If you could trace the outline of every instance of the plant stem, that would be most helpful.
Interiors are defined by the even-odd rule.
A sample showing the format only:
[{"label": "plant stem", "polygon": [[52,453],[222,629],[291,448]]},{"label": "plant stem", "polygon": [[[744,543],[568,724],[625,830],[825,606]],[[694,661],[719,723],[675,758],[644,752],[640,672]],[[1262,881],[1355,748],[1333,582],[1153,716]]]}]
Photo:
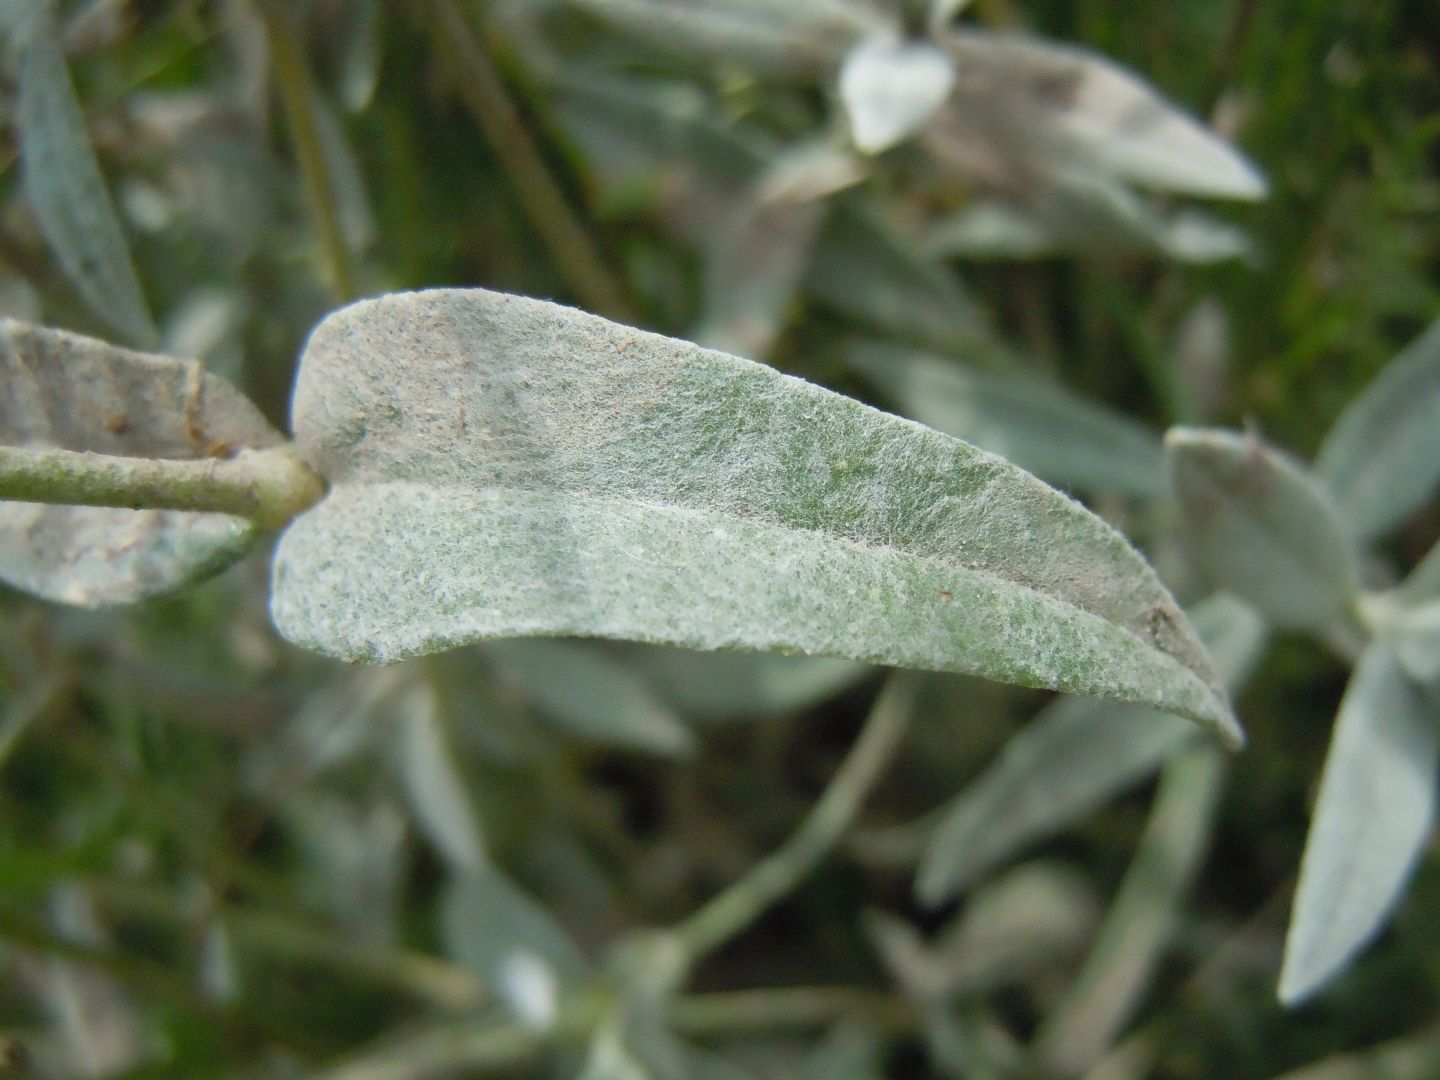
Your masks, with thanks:
[{"label": "plant stem", "polygon": [[882,689],[853,748],[809,814],[787,841],[745,876],[700,908],[673,932],[690,965],[748,927],[764,911],[791,890],[824,858],[853,820],[869,792],[891,758],[908,723],[914,702],[915,684],[910,676],[896,673]]},{"label": "plant stem", "polygon": [[85,883],[100,904],[127,914],[190,927],[212,918],[223,922],[241,945],[286,961],[320,965],[413,995],[439,1008],[458,1012],[471,1011],[483,1004],[487,996],[486,988],[471,971],[429,955],[401,949],[370,948],[348,942],[325,929],[266,912],[221,905],[188,906],[163,890],[113,880],[93,879]]},{"label": "plant stem", "polygon": [[246,517],[265,527],[280,527],[323,496],[326,484],[289,445],[258,450],[242,450],[235,458],[192,460],[135,458],[67,450],[0,446],[0,499],[53,504],[216,512]]},{"label": "plant stem", "polygon": [[1209,838],[1225,772],[1222,750],[1206,741],[1176,755],[1166,765],[1147,825],[1133,860],[1079,976],[1033,1041],[1041,1073],[1071,1076],[1083,1074],[1103,1056],[1138,1005],[1174,929],[1177,910],[1208,849]]},{"label": "plant stem", "polygon": [[298,33],[292,18],[277,0],[257,0],[256,6],[263,23],[277,82],[308,197],[319,226],[334,290],[343,303],[358,297],[356,279],[340,216],[333,175],[323,145],[315,115],[310,78],[298,42]]},{"label": "plant stem", "polygon": [[668,1014],[675,1030],[693,1038],[731,1036],[742,1031],[772,1031],[788,1028],[825,1027],[847,1016],[863,1017],[870,1026],[889,1031],[910,1030],[920,1021],[915,1005],[894,994],[877,991],[827,986],[802,986],[703,993],[675,999]]},{"label": "plant stem", "polygon": [[472,32],[453,0],[430,0],[432,40],[460,96],[499,159],[535,229],[580,302],[594,311],[632,324],[637,318],[618,283],[613,279],[587,233],[549,173],[544,162],[488,53]]}]

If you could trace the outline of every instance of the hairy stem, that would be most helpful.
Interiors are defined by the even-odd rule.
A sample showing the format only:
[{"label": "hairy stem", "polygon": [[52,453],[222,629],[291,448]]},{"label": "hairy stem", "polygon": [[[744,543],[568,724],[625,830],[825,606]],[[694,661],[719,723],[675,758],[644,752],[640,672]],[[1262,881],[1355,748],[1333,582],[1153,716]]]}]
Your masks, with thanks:
[{"label": "hairy stem", "polygon": [[769,907],[793,889],[821,861],[845,832],[895,751],[907,725],[914,701],[915,685],[911,677],[898,673],[888,682],[876,700],[858,740],[807,817],[782,846],[752,869],[746,876],[709,901],[674,931],[690,965],[744,930]]},{"label": "hairy stem", "polygon": [[298,41],[298,33],[292,18],[277,0],[258,0],[257,7],[264,26],[277,82],[308,197],[317,220],[335,292],[342,302],[356,299],[358,291],[350,253],[341,222],[334,178],[325,153],[314,110],[313,90]]},{"label": "hairy stem", "polygon": [[488,53],[472,32],[453,0],[430,0],[432,40],[460,96],[501,163],[533,225],[580,302],[593,311],[633,324],[637,320],[618,283],[613,279],[587,233],[550,174]]},{"label": "hairy stem", "polygon": [[0,446],[0,499],[53,504],[216,512],[246,517],[265,527],[280,527],[324,495],[325,482],[288,446],[242,451],[232,459],[189,460],[134,458],[67,450]]}]

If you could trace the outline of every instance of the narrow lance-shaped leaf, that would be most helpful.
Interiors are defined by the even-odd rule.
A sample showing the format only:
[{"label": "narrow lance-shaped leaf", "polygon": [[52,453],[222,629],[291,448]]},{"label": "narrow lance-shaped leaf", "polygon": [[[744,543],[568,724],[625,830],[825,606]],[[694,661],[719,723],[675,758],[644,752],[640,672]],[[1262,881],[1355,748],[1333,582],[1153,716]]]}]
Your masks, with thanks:
[{"label": "narrow lance-shaped leaf", "polygon": [[395,714],[398,744],[395,765],[414,818],[435,849],[459,873],[477,873],[486,861],[483,834],[449,738],[437,693],[428,682],[418,682],[398,701]]},{"label": "narrow lance-shaped leaf", "polygon": [[668,700],[692,720],[710,721],[749,716],[763,716],[813,705],[862,680],[872,669],[860,663],[825,657],[788,656],[770,653],[705,652],[648,646],[636,647],[629,657],[631,664]]},{"label": "narrow lance-shaped leaf", "polygon": [[929,426],[1004,457],[1054,485],[1156,498],[1166,490],[1160,439],[1139,424],[1071,393],[1061,386],[1040,379],[975,371],[955,361],[912,353],[886,345],[858,343],[845,350],[849,361],[873,379],[885,397],[895,401],[904,413]]},{"label": "narrow lance-shaped leaf", "polygon": [[731,63],[739,61],[770,76],[792,79],[808,77],[833,60],[850,40],[876,28],[879,19],[860,6],[839,0],[791,0],[779,5],[766,0],[567,0],[573,6],[591,12],[669,51]]},{"label": "narrow lance-shaped leaf", "polygon": [[[97,340],[8,320],[0,320],[0,445],[58,448],[135,457],[197,459],[279,444],[283,441],[242,393],[195,362],[133,352]],[[219,570],[247,551],[257,537],[253,523],[227,515],[165,511],[53,506],[0,501],[0,580],[45,598],[92,607],[126,603],[175,588]]]},{"label": "narrow lance-shaped leaf", "polygon": [[3,11],[21,60],[16,116],[25,193],[45,238],[65,271],[94,312],[136,344],[151,346],[159,337],[148,312],[123,233],[101,175],[78,102],[75,97],[47,3],[30,0]]},{"label": "narrow lance-shaped leaf", "polygon": [[1084,255],[1102,251],[1115,255],[1129,252],[1156,253],[1185,262],[1208,263],[1247,256],[1251,248],[1245,234],[1234,226],[1189,208],[1170,213],[1114,177],[1085,168],[1057,171],[1055,187],[1024,190],[1006,198],[978,199],[938,221],[927,237],[927,250],[934,255],[972,259],[1031,259],[1063,252]]},{"label": "narrow lance-shaped leaf", "polygon": [[1006,366],[1011,359],[979,304],[964,289],[953,271],[939,260],[917,253],[917,241],[900,233],[890,223],[860,202],[841,197],[817,237],[806,282],[811,298],[847,317],[882,332],[889,338],[928,347],[991,366]]},{"label": "narrow lance-shaped leaf", "polygon": [[298,442],[332,485],[329,496],[290,525],[277,550],[273,604],[275,622],[292,641],[349,659],[391,661],[489,637],[572,634],[717,648],[795,651],[944,670],[1149,704],[1198,719],[1235,741],[1239,730],[1188,622],[1142,558],[1099,518],[1016,467],[969,445],[755,364],[547,303],[480,291],[439,290],[363,301],[332,316],[318,327],[303,355],[293,411]]},{"label": "narrow lance-shaped leaf", "polygon": [[1300,465],[1253,437],[1222,431],[1176,428],[1168,433],[1165,441],[1175,491],[1184,519],[1187,539],[1202,569],[1213,581],[1247,600],[1276,625],[1322,631],[1343,615],[1358,593],[1359,577],[1352,542],[1344,530],[1326,493]]},{"label": "narrow lance-shaped leaf", "polygon": [[454,958],[477,971],[521,1020],[537,1028],[547,1027],[555,1018],[562,988],[582,978],[588,965],[580,949],[554,918],[494,867],[483,865],[450,881],[442,897],[441,919],[447,950]]},{"label": "narrow lance-shaped leaf", "polygon": [[493,641],[486,652],[499,663],[502,672],[522,685],[541,713],[563,728],[587,739],[668,755],[685,754],[693,748],[694,738],[671,709],[659,700],[643,679],[587,643],[541,640]]},{"label": "narrow lance-shaped leaf", "polygon": [[1406,677],[1387,645],[1375,642],[1361,656],[1340,707],[1307,840],[1286,945],[1279,990],[1280,1001],[1291,1006],[1303,1001],[1340,972],[1383,926],[1397,900],[1430,833],[1435,809],[1437,750],[1435,703]]},{"label": "narrow lance-shaped leaf", "polygon": [[1264,178],[1240,154],[1166,100],[1136,75],[1086,50],[1020,37],[970,31],[950,33],[939,39],[954,60],[958,80],[950,105],[926,134],[942,157],[957,158],[988,179],[1014,182],[1042,176],[1053,180],[1057,171],[1083,167],[1154,188],[1211,197],[1257,199],[1266,193]]},{"label": "narrow lance-shaped leaf", "polygon": [[982,885],[961,912],[926,945],[911,924],[885,916],[872,917],[870,929],[883,958],[913,999],[940,1000],[957,994],[984,995],[1054,971],[1067,957],[1078,953],[1092,938],[1099,914],[1095,898],[1084,882],[1072,873],[1040,861],[1020,866]]},{"label": "narrow lance-shaped leaf", "polygon": [[[1183,745],[1197,736],[1193,727],[1149,709],[1077,698],[1060,698],[1046,707],[1028,726],[1009,740],[996,762],[949,805],[928,844],[917,879],[917,893],[926,904],[941,904],[1020,851],[1057,831],[1155,771]],[[1226,686],[1233,691],[1242,686],[1267,640],[1263,623],[1251,608],[1226,594],[1218,594],[1194,608],[1193,621]]]},{"label": "narrow lance-shaped leaf", "polygon": [[1393,360],[1365,390],[1349,404],[1327,436],[1316,458],[1315,471],[1332,493],[1348,528],[1361,540],[1378,536],[1401,522],[1430,498],[1440,483],[1440,324],[1439,320]]},{"label": "narrow lance-shaped leaf", "polygon": [[862,175],[851,157],[826,143],[803,143],[780,154],[747,188],[712,244],[706,260],[704,311],[694,337],[707,346],[759,359],[767,356],[785,325],[827,207],[827,197],[857,181]]}]

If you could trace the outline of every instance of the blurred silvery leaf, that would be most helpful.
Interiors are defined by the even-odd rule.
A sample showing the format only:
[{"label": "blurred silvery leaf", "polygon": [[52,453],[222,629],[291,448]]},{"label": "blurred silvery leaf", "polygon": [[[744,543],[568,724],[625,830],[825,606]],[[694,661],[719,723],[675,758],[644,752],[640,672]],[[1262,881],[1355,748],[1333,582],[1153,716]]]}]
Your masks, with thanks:
[{"label": "blurred silvery leaf", "polygon": [[922,41],[900,41],[888,36],[863,41],[848,54],[840,68],[839,91],[849,122],[851,136],[856,147],[866,154],[877,154],[906,139],[924,126],[948,98],[956,80],[951,58],[938,46]]},{"label": "blurred silvery leaf", "polygon": [[1183,515],[1186,539],[1204,572],[1215,582],[1247,600],[1276,625],[1323,632],[1346,613],[1359,594],[1359,575],[1352,540],[1344,529],[1327,492],[1299,464],[1253,436],[1216,430],[1173,428],[1165,440],[1174,489]]},{"label": "blurred silvery leaf", "polygon": [[1419,338],[1394,358],[1356,399],[1352,400],[1325,438],[1315,461],[1315,471],[1331,492],[1349,531],[1362,540],[1374,538],[1397,526],[1432,497],[1440,480],[1440,324],[1438,320]]},{"label": "blurred silvery leaf", "polygon": [[621,1008],[615,1015],[598,1026],[591,1040],[585,1065],[576,1080],[759,1080],[754,1075],[709,1052],[694,1048],[674,1036],[666,1027],[662,1017],[640,1018]]},{"label": "blurred silvery leaf", "polygon": [[1164,493],[1166,485],[1160,439],[1139,424],[1041,378],[976,371],[959,363],[876,343],[856,343],[846,347],[846,359],[872,379],[884,397],[897,403],[905,416],[1000,455],[1055,486],[1152,498]]},{"label": "blurred silvery leaf", "polygon": [[493,866],[482,866],[455,877],[445,888],[440,913],[447,953],[477,972],[522,1023],[545,1030],[555,1020],[563,990],[585,976],[588,965],[580,949],[552,917]]},{"label": "blurred silvery leaf", "polygon": [[162,351],[169,355],[193,357],[204,363],[208,371],[226,379],[239,380],[243,377],[246,350],[244,335],[248,312],[238,290],[199,286],[189,292],[171,307],[163,327]]},{"label": "blurred silvery leaf", "polygon": [[665,50],[745,66],[775,78],[796,79],[809,78],[835,61],[850,41],[883,25],[880,17],[847,0],[789,0],[781,5],[765,0],[568,0],[572,5],[595,14]]},{"label": "blurred silvery leaf", "polygon": [[[150,201],[159,201],[161,212],[153,227],[170,227],[193,235],[191,242],[203,244],[207,255],[227,271],[222,277],[241,276],[240,269],[269,238],[278,219],[281,180],[266,139],[266,129],[230,95],[218,96],[197,91],[139,91],[127,101],[136,134],[149,154],[164,158],[168,166],[154,182],[162,186]],[[132,216],[136,184],[129,187]],[[241,14],[252,9],[240,5]]]},{"label": "blurred silvery leaf", "polygon": [[1205,264],[1250,256],[1250,242],[1241,230],[1192,208],[1163,213],[1153,202],[1112,177],[1087,170],[1057,170],[1055,186],[1030,188],[1005,198],[983,198],[937,222],[927,236],[925,249],[936,255],[980,259],[1029,259],[1057,254],[1124,253],[1154,253],[1183,262]]},{"label": "blurred silvery leaf", "polygon": [[1420,562],[1415,566],[1399,588],[1394,592],[1395,599],[1405,606],[1412,607],[1428,603],[1433,600],[1440,600],[1440,542],[1437,542]]},{"label": "blurred silvery leaf", "polygon": [[755,359],[765,359],[785,325],[826,209],[828,196],[856,182],[862,176],[851,156],[826,143],[804,143],[777,157],[744,192],[726,227],[721,229],[707,254],[704,290],[704,314],[694,337],[698,344]]},{"label": "blurred silvery leaf", "polygon": [[796,1080],[882,1080],[882,1042],[874,1031],[857,1023],[842,1023],[831,1030],[814,1050],[798,1063],[795,1070]]},{"label": "blurred silvery leaf", "polygon": [[34,0],[0,7],[0,28],[6,31],[19,58],[19,80],[16,121],[25,194],[49,246],[92,310],[133,343],[151,347],[159,336],[149,315],[130,253],[99,168],[81,110],[70,81],[48,3]]},{"label": "blurred silvery leaf", "polygon": [[978,260],[1030,259],[1044,257],[1064,250],[1064,243],[1051,226],[1023,205],[1008,200],[982,198],[973,201],[965,207],[934,222],[925,234],[925,251],[937,257],[956,257]]},{"label": "blurred silvery leaf", "polygon": [[263,790],[273,784],[296,780],[308,780],[320,773],[350,760],[369,744],[379,730],[389,734],[391,717],[386,708],[389,698],[405,687],[405,679],[398,669],[378,671],[346,670],[312,691],[295,710],[280,739],[261,743],[252,750],[247,766],[255,789]]},{"label": "blurred silvery leaf", "polygon": [[629,655],[632,665],[646,677],[665,698],[695,720],[719,720],[763,716],[811,706],[858,682],[872,670],[868,665],[834,658],[734,652],[701,652],[657,646],[636,646]]},{"label": "blurred silvery leaf", "polygon": [[[109,1076],[129,1071],[140,1065],[145,1051],[143,1018],[127,989],[111,975],[95,967],[70,961],[54,953],[45,957],[40,989],[62,1040],[65,1060],[59,1075],[91,1077]],[[78,884],[66,883],[55,887],[51,894],[50,919],[57,937],[83,949],[104,950],[110,946],[108,931],[101,925],[88,891]]]},{"label": "blurred silvery leaf", "polygon": [[980,887],[960,915],[929,944],[907,923],[887,917],[875,917],[869,926],[884,959],[912,997],[922,1001],[940,999],[958,994],[984,995],[1053,970],[1065,955],[1077,955],[1092,934],[1099,915],[1095,897],[1082,880],[1072,873],[1044,863],[1025,864]]},{"label": "blurred silvery leaf", "polygon": [[481,291],[438,290],[363,301],[327,318],[310,338],[297,381],[293,418],[300,448],[333,485],[324,500],[291,523],[278,548],[271,607],[277,625],[291,641],[340,657],[385,662],[491,637],[573,634],[707,647],[798,651],[945,670],[1155,705],[1194,718],[1235,742],[1239,728],[1184,617],[1140,556],[1102,521],[1024,472],[968,445],[755,364],[539,301]]},{"label": "blurred silvery leaf", "polygon": [[304,883],[308,898],[327,911],[349,939],[374,948],[394,945],[396,918],[406,865],[406,818],[389,796],[346,799],[317,787],[300,786],[286,799],[283,807],[304,858]]},{"label": "blurred silvery leaf", "polygon": [[694,737],[669,707],[657,698],[647,683],[591,644],[547,639],[518,639],[488,643],[484,651],[498,663],[502,673],[522,686],[541,713],[560,726],[586,739],[667,755],[682,755],[693,749]]},{"label": "blurred silvery leaf", "polygon": [[684,81],[582,68],[561,67],[545,74],[555,102],[556,115],[573,141],[581,148],[598,182],[620,191],[642,186],[652,189],[669,228],[686,239],[703,240],[714,231],[737,190],[752,184],[766,162],[782,150],[763,134],[728,123],[693,84]]},{"label": "blurred silvery leaf", "polygon": [[653,1080],[653,1074],[636,1056],[626,1044],[622,1027],[618,1024],[603,1024],[595,1033],[590,1043],[585,1064],[576,1080]]},{"label": "blurred silvery leaf", "polygon": [[[0,322],[0,444],[64,449],[136,457],[199,459],[277,444],[283,440],[241,393],[196,362],[134,352],[89,338],[8,320]],[[180,587],[223,569],[250,548],[257,537],[253,523],[229,515],[0,502],[0,580],[45,598],[90,607],[123,604]]]},{"label": "blurred silvery leaf", "polygon": [[1169,349],[1184,418],[1188,420],[1200,420],[1212,416],[1225,402],[1227,391],[1227,377],[1231,353],[1231,329],[1229,316],[1225,308],[1213,297],[1203,297],[1180,320],[1174,331]]},{"label": "blurred silvery leaf", "polygon": [[956,64],[956,89],[949,105],[924,132],[927,143],[938,158],[1006,191],[1037,182],[1064,182],[1065,172],[1093,171],[1156,189],[1210,197],[1256,199],[1265,195],[1265,182],[1255,168],[1236,151],[1178,109],[1138,77],[1098,55],[1082,49],[1022,37],[959,30],[936,38]]},{"label": "blurred silvery leaf", "polygon": [[341,7],[336,80],[337,97],[349,113],[362,113],[373,101],[381,70],[384,36],[381,32],[384,11],[381,0],[356,0]]},{"label": "blurred silvery leaf", "polygon": [[[996,762],[950,804],[929,842],[917,879],[917,893],[931,906],[946,901],[1018,851],[1057,831],[1157,770],[1175,751],[1195,738],[1193,727],[1145,708],[1064,697],[1044,708],[1025,728],[1010,739]],[[1266,639],[1264,624],[1246,604],[1220,593],[1195,607],[1192,618],[1227,688],[1240,689],[1258,659]]]},{"label": "blurred silvery leaf", "polygon": [[362,252],[374,242],[376,226],[361,168],[349,144],[343,124],[331,106],[318,93],[311,93],[311,104],[321,151],[325,158],[336,202],[339,221],[345,243],[352,252]]},{"label": "blurred silvery leaf", "polygon": [[218,1005],[228,1005],[233,1003],[241,996],[242,988],[232,940],[227,924],[223,919],[217,918],[210,921],[205,930],[201,946],[198,977],[201,986],[208,1000]]},{"label": "blurred silvery leaf", "polygon": [[924,255],[915,239],[904,235],[867,203],[841,198],[819,232],[806,281],[810,296],[827,307],[894,340],[936,350],[988,366],[1005,366],[1011,359],[981,306],[967,293],[953,271],[936,258]]},{"label": "blurred silvery leaf", "polygon": [[453,749],[435,691],[427,681],[417,681],[393,703],[397,725],[397,769],[415,821],[441,856],[459,873],[477,873],[485,862],[483,834]]},{"label": "blurred silvery leaf", "polygon": [[1437,758],[1436,703],[1407,678],[1390,647],[1377,641],[1362,654],[1341,703],[1306,844],[1286,945],[1278,996],[1289,1006],[1305,1000],[1343,970],[1385,924],[1430,834],[1434,814]]},{"label": "blurred silvery leaf", "polygon": [[1440,599],[1403,612],[1386,627],[1385,635],[1399,664],[1410,677],[1423,684],[1440,684]]}]

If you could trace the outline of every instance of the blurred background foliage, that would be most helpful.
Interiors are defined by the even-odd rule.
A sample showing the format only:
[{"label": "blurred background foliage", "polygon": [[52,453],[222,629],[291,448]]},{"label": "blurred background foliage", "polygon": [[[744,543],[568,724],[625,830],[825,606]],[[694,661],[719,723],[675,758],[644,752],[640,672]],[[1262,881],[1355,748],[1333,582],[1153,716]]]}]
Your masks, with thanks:
[{"label": "blurred background foliage", "polygon": [[[1308,809],[1346,671],[1308,639],[1276,635],[1237,701],[1252,745],[1221,768],[1175,737],[1158,787],[1144,780],[1010,845],[970,886],[919,903],[912,882],[943,805],[977,784],[1047,696],[954,677],[921,677],[906,743],[854,829],[817,874],[701,965],[681,997],[666,998],[641,928],[674,924],[777,847],[821,792],[880,691],[882,674],[842,662],[686,654],[583,642],[497,644],[381,670],[350,670],[285,647],[268,626],[265,558],[254,557],[197,590],[119,613],[73,612],[5,593],[0,613],[0,1070],[35,1076],[586,1076],[591,1077],[1270,1076],[1379,1045],[1399,1077],[1440,1074],[1440,875],[1429,859],[1380,944],[1311,1005],[1285,1013],[1273,992]],[[848,153],[834,86],[842,55],[866,27],[924,25],[926,6],[815,0],[790,6],[669,0],[79,0],[50,8],[89,134],[158,336],[148,343],[93,306],[53,248],[21,165],[18,50],[10,49],[0,149],[0,309],[14,316],[197,358],[242,385],[282,427],[294,360],[310,325],[346,299],[388,290],[468,284],[547,297],[749,356],[969,435],[1068,487],[1138,540],[1185,600],[1205,591],[1176,550],[1155,436],[1171,423],[1249,424],[1308,458],[1343,405],[1440,311],[1440,21],[1425,0],[977,1],[962,23],[1085,45],[1134,70],[1241,147],[1270,180],[1265,200],[1209,205],[1193,245],[1166,248],[1152,222],[1183,207],[1174,196],[1053,203],[1050,187],[981,183],[917,141],[870,159]],[[1390,538],[1388,556],[1409,567],[1440,534],[1434,505]],[[1306,1077],[1378,1075],[1374,1058],[1310,1071]],[[722,12],[711,22],[663,21],[664,10]],[[977,217],[996,190],[1019,215]]]}]

